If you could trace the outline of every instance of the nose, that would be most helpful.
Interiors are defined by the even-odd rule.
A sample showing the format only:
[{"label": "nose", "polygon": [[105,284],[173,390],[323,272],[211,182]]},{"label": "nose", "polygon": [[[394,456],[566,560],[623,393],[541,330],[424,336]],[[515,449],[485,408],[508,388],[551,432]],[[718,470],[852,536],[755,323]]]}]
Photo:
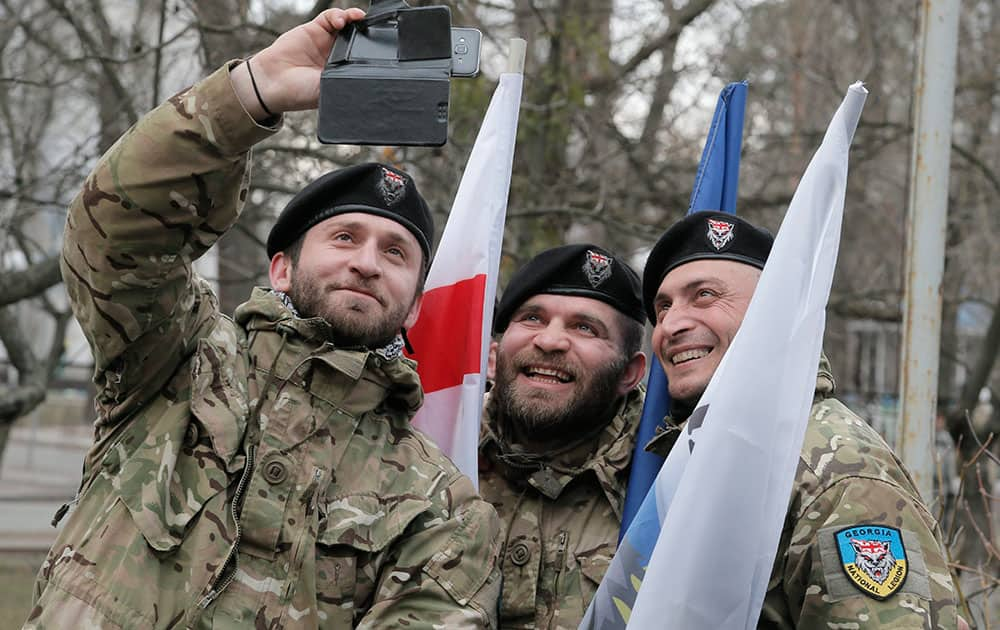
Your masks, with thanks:
[{"label": "nose", "polygon": [[535,346],[544,352],[565,352],[569,350],[570,342],[567,332],[563,326],[555,322],[550,322],[547,326],[536,334],[533,341]]},{"label": "nose", "polygon": [[656,325],[654,332],[664,339],[669,339],[692,328],[693,323],[688,309],[683,305],[675,305],[670,307]]},{"label": "nose", "polygon": [[369,239],[356,249],[349,260],[349,266],[351,270],[366,278],[375,277],[381,274],[381,269],[378,248],[374,240]]}]

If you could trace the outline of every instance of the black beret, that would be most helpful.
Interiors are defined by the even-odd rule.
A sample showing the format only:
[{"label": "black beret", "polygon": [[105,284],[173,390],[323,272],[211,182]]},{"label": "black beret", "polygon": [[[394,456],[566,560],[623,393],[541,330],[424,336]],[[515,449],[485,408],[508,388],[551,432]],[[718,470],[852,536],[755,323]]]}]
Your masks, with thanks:
[{"label": "black beret", "polygon": [[643,316],[639,278],[635,271],[621,259],[602,248],[589,244],[574,244],[544,250],[515,272],[501,298],[494,317],[494,332],[499,334],[505,331],[515,310],[530,297],[540,294],[553,294],[586,297],[602,301],[641,323]]},{"label": "black beret", "polygon": [[293,244],[298,238],[313,226],[335,215],[353,212],[373,214],[396,221],[413,233],[423,251],[425,265],[429,263],[431,244],[434,233],[433,220],[426,202],[419,193],[411,176],[400,170],[380,163],[366,163],[330,172],[313,181],[292,198],[280,214],[267,238],[267,254],[269,258]]},{"label": "black beret", "polygon": [[655,323],[654,299],[662,281],[669,271],[685,263],[702,259],[718,259],[729,260],[763,268],[773,244],[773,237],[769,231],[758,227],[733,214],[716,211],[701,211],[690,214],[670,227],[659,239],[649,254],[644,268],[642,293],[645,309],[650,321]]}]

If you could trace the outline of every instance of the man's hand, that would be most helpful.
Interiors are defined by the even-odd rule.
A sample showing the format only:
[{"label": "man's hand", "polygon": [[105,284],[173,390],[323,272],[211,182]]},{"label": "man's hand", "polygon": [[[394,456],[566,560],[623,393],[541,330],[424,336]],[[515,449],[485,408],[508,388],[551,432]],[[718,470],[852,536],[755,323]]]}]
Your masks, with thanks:
[{"label": "man's hand", "polygon": [[[296,27],[280,36],[269,46],[253,56],[251,60],[234,68],[231,74],[232,82],[237,95],[247,112],[260,122],[269,117],[260,103],[261,99],[272,114],[279,114],[288,111],[314,109],[318,106],[320,76],[338,33],[349,23],[362,19],[365,14],[360,8],[345,9],[327,9],[310,22]],[[246,63],[252,64],[252,72],[260,97],[255,93]]]}]

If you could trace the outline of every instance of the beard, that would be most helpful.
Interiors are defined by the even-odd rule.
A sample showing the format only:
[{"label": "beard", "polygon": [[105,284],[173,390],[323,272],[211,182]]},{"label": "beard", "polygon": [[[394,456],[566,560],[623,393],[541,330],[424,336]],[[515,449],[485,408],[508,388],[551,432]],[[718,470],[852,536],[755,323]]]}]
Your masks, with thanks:
[{"label": "beard", "polygon": [[[498,354],[496,361],[496,376],[491,395],[496,402],[499,422],[516,439],[527,438],[533,443],[556,441],[571,442],[573,437],[584,437],[612,420],[618,406],[617,388],[628,360],[621,358],[585,375],[567,365],[560,356],[528,351],[510,358]],[[568,400],[545,390],[519,391],[516,379],[523,365],[543,363],[574,375],[574,390]]]},{"label": "beard", "polygon": [[385,296],[363,282],[356,283],[350,286],[372,292],[384,309],[377,313],[371,312],[371,308],[365,308],[347,298],[335,301],[329,300],[334,290],[347,287],[334,283],[324,284],[313,274],[299,267],[292,272],[288,294],[299,313],[304,318],[319,317],[325,320],[330,327],[332,340],[336,345],[344,347],[362,346],[370,348],[379,348],[388,345],[399,333],[416,298],[416,293],[409,304],[388,304]]}]

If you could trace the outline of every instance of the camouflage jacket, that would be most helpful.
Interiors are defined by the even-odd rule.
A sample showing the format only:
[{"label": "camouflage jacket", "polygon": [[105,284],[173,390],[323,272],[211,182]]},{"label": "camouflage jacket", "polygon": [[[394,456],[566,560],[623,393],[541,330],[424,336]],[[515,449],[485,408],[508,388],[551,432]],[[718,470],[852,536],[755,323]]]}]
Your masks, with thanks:
[{"label": "camouflage jacket", "polygon": [[275,130],[255,126],[239,106],[225,68],[148,114],[103,157],[72,205],[67,223],[62,268],[72,304],[94,351],[99,418],[75,507],[40,571],[27,628],[368,628],[495,627],[500,575],[497,563],[500,527],[494,511],[438,449],[408,424],[423,395],[411,361],[364,349],[334,348],[325,320],[296,318],[274,293],[258,289],[231,319],[220,314],[212,290],[192,272],[191,263],[234,223],[246,194],[249,147]]},{"label": "camouflage jacket", "polygon": [[[821,363],[811,414],[805,435],[788,510],[758,627],[770,630],[830,628],[922,630],[957,628],[955,593],[937,523],[920,500],[917,490],[904,466],[874,429],[832,396],[835,385],[825,356]],[[896,537],[894,548],[905,552],[903,579],[895,592],[887,593],[893,578],[884,579],[882,593],[864,590],[875,582],[856,569],[862,560],[854,558],[849,539],[871,544],[871,550],[886,551],[880,541]],[[888,535],[867,539],[869,531]]]},{"label": "camouflage jacket", "polygon": [[616,549],[629,469],[644,397],[641,387],[628,395],[621,410],[599,435],[568,446],[559,453],[541,458],[510,455],[497,431],[491,402],[485,404],[483,433],[480,444],[480,494],[496,508],[505,526],[505,544],[501,562],[504,579],[500,611],[502,628],[577,628]]}]

